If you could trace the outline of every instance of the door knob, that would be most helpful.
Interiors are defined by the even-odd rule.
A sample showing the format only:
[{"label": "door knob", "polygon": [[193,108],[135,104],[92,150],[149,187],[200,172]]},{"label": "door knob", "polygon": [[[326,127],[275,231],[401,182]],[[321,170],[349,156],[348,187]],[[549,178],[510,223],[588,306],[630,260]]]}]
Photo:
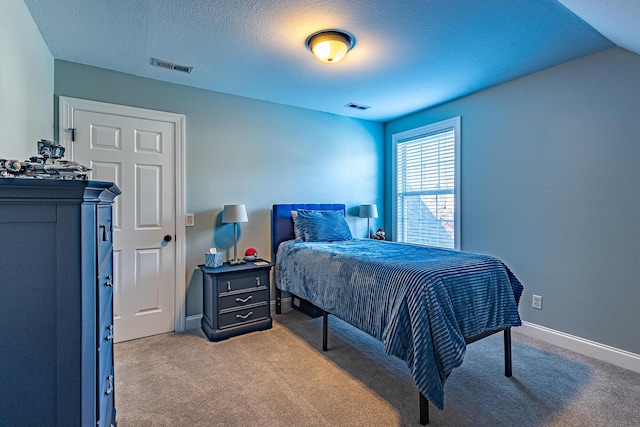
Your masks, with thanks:
[{"label": "door knob", "polygon": [[172,240],[172,236],[170,235],[165,235],[163,240],[166,242],[170,242]]}]

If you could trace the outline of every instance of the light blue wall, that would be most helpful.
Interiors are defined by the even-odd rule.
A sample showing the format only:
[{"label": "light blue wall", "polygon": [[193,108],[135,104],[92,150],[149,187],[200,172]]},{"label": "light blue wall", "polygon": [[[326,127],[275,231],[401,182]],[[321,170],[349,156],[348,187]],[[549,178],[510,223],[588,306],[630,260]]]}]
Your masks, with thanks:
[{"label": "light blue wall", "polygon": [[[388,123],[385,128],[386,171],[390,171],[391,134],[456,116],[462,116],[461,199],[462,250],[493,254],[504,260],[522,281],[525,287],[520,310],[523,320],[635,353],[640,354],[640,231],[638,224],[640,171],[640,56],[619,48],[613,48]],[[543,296],[543,310],[531,309],[532,293]],[[391,229],[391,191],[386,198],[387,229]],[[391,175],[387,172],[385,180],[386,188],[391,189]]]},{"label": "light blue wall", "polygon": [[52,55],[42,38],[27,8],[22,0],[3,0],[0,15],[0,90],[0,127],[2,134],[0,141],[0,158],[23,160],[37,154],[37,141],[41,139],[53,139],[53,107],[54,63]]},{"label": "light blue wall", "polygon": [[55,60],[55,96],[67,96],[184,114],[186,118],[186,211],[195,213],[196,226],[187,230],[187,316],[202,313],[201,279],[196,266],[204,262],[204,252],[211,246],[222,248],[232,246],[232,224],[227,224],[220,228],[219,217],[224,204],[243,203],[247,206],[249,222],[240,224],[241,234],[237,249],[243,254],[248,246],[257,249],[259,255],[271,259],[270,210],[273,203],[345,203],[349,210],[349,223],[354,234],[362,237],[366,235],[366,220],[355,217],[360,203],[383,203],[383,124],[353,119],[167,83],[68,62]]}]

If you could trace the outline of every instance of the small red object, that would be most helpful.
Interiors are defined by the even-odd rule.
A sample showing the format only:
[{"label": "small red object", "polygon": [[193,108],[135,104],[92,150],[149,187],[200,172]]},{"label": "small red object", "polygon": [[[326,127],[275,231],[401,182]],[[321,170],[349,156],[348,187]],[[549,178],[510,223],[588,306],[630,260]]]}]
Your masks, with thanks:
[{"label": "small red object", "polygon": [[257,253],[256,249],[252,248],[248,248],[245,252],[245,256],[250,256],[257,257]]}]

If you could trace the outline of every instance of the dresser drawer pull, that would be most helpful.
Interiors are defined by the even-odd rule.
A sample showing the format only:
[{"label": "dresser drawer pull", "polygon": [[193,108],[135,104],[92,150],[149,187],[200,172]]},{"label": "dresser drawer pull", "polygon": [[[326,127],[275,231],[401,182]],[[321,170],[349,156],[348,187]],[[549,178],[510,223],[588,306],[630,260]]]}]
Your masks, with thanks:
[{"label": "dresser drawer pull", "polygon": [[103,224],[98,227],[102,230],[102,235],[101,240],[104,241],[109,241],[109,236],[107,232],[107,226]]},{"label": "dresser drawer pull", "polygon": [[250,312],[245,315],[244,316],[239,314],[236,314],[236,318],[245,319],[249,318],[253,313],[254,312]]},{"label": "dresser drawer pull", "polygon": [[260,277],[256,277],[256,286],[259,287],[260,287]]},{"label": "dresser drawer pull", "polygon": [[240,297],[236,298],[236,302],[246,303],[247,302],[252,299],[252,295],[250,295],[244,299],[238,298]]},{"label": "dresser drawer pull", "polygon": [[107,275],[106,277],[105,284],[104,282],[105,287],[112,287],[113,285],[113,276],[111,275]]},{"label": "dresser drawer pull", "polygon": [[231,291],[231,285],[230,281],[227,281],[227,291]]},{"label": "dresser drawer pull", "polygon": [[114,338],[113,331],[114,329],[113,325],[109,325],[107,328],[109,332],[109,335],[106,336],[106,341],[109,341],[113,339]]},{"label": "dresser drawer pull", "polygon": [[109,385],[108,389],[105,391],[105,395],[110,395],[113,391],[113,376],[111,375],[110,374],[107,378]]}]

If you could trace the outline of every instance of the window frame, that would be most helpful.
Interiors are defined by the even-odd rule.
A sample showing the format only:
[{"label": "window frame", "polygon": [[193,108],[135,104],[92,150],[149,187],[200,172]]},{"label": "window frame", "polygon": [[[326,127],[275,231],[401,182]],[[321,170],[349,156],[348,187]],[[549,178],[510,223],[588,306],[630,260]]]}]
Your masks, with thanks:
[{"label": "window frame", "polygon": [[398,241],[399,220],[398,215],[398,179],[397,174],[398,170],[398,144],[406,141],[423,137],[448,130],[453,128],[455,136],[454,141],[455,170],[454,177],[454,250],[460,250],[461,234],[460,235],[461,225],[461,190],[460,175],[461,153],[461,116],[457,116],[452,118],[393,134],[392,137],[392,192],[391,198],[392,212],[392,235],[393,241]]}]

